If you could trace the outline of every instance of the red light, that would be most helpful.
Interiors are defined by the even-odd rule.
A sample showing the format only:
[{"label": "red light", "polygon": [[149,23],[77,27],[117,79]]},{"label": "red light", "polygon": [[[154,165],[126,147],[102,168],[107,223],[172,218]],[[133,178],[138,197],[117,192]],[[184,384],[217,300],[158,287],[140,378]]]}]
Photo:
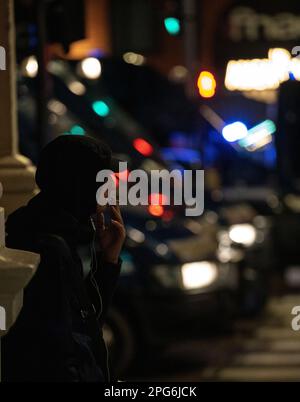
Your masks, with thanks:
[{"label": "red light", "polygon": [[161,205],[166,205],[168,201],[168,199],[166,195],[158,193],[153,193],[149,195],[149,203],[148,210],[151,215],[158,217],[160,217],[164,215],[165,211],[164,207]]},{"label": "red light", "polygon": [[133,145],[136,150],[144,156],[150,156],[153,152],[153,147],[150,143],[145,140],[141,138],[138,138],[133,141]]},{"label": "red light", "polygon": [[149,204],[154,205],[166,205],[168,203],[168,199],[166,195],[158,193],[153,193],[149,195]]},{"label": "red light", "polygon": [[150,214],[156,217],[161,217],[164,213],[164,208],[160,205],[149,205],[148,210]]},{"label": "red light", "polygon": [[128,179],[129,173],[128,169],[125,170],[118,173],[116,171],[115,175],[119,180],[123,181],[127,181]]},{"label": "red light", "polygon": [[117,177],[117,174],[116,173],[112,173],[111,175],[111,179],[112,178],[114,183],[117,188],[119,184],[119,181]]},{"label": "red light", "polygon": [[199,93],[202,97],[207,98],[211,98],[215,95],[216,91],[216,82],[215,78],[213,74],[207,71],[202,71],[199,76],[198,79],[197,84],[199,91]]}]

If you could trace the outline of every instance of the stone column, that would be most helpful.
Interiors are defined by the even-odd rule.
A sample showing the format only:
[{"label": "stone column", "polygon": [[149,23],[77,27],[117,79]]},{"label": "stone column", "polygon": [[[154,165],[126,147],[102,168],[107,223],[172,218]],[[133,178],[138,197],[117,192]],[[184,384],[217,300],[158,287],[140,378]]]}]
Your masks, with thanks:
[{"label": "stone column", "polygon": [[[30,162],[25,158],[18,154],[17,145],[16,87],[15,37],[13,9],[13,0],[0,0],[0,94],[0,198],[1,205],[5,205],[8,213],[25,203],[33,194],[35,188],[34,177],[34,170]],[[24,251],[5,248],[4,209],[0,207],[0,337],[6,334],[17,318],[22,306],[23,298],[23,290],[34,274],[39,262],[39,255]],[[1,363],[0,365],[0,379],[1,377]],[[4,195],[1,199],[4,188]]]},{"label": "stone column", "polygon": [[0,69],[0,179],[4,189],[4,193],[1,204],[5,208],[7,215],[11,212],[28,201],[33,195],[35,190],[34,173],[34,168],[28,159],[18,154],[18,137],[16,111],[16,106],[17,102],[16,95],[16,68],[15,45],[14,8],[13,0],[0,0],[0,34],[1,60],[5,55],[5,63],[1,63],[6,69]]},{"label": "stone column", "polygon": [[[0,207],[0,382],[1,380],[1,337],[5,335],[10,328],[15,322],[22,307],[23,301],[23,289],[29,282],[36,270],[40,260],[39,255],[29,252],[11,249],[5,247],[4,224],[4,209]],[[2,186],[0,182],[0,199],[2,194]]]}]

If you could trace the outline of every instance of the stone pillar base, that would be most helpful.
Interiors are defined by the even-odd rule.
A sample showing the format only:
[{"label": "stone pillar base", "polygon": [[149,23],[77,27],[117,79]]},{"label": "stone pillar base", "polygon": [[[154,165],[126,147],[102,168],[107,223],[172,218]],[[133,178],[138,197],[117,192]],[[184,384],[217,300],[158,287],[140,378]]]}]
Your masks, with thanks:
[{"label": "stone pillar base", "polygon": [[13,325],[17,318],[22,308],[23,304],[23,289],[16,294],[10,295],[0,296],[0,305],[4,311],[5,317],[4,315],[4,321],[2,316],[1,318],[5,325],[0,325],[0,336],[2,337],[7,333],[9,328]]},{"label": "stone pillar base", "polygon": [[35,253],[7,248],[3,246],[0,246],[0,305],[2,308],[1,317],[0,337],[4,335],[14,323],[16,320],[22,307],[23,301],[23,290],[27,285],[35,273],[41,257]]},{"label": "stone pillar base", "polygon": [[17,155],[0,158],[0,182],[2,182],[3,188],[3,195],[1,201],[1,206],[5,208],[5,213],[8,215],[21,206],[24,205],[36,194],[37,190],[34,177],[35,177],[35,168],[30,161],[30,160],[21,155]]}]

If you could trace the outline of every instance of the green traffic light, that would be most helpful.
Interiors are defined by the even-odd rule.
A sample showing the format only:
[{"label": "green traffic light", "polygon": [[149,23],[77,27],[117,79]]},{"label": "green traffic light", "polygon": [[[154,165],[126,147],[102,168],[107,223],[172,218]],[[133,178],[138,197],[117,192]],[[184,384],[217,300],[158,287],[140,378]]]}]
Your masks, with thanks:
[{"label": "green traffic light", "polygon": [[179,19],[178,19],[174,17],[167,17],[169,18],[165,18],[164,23],[166,29],[169,34],[174,36],[179,34],[181,28]]},{"label": "green traffic light", "polygon": [[103,101],[99,100],[100,101],[95,101],[92,106],[95,113],[100,116],[102,117],[106,117],[110,112],[110,109],[108,105]]}]

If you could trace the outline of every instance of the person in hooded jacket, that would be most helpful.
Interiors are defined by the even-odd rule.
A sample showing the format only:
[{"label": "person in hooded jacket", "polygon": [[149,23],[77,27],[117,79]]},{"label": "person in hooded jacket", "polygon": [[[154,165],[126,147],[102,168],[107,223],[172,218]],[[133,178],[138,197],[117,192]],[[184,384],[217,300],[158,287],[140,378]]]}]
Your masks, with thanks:
[{"label": "person in hooded jacket", "polygon": [[[36,252],[41,255],[41,261],[34,277],[25,290],[23,308],[15,324],[3,339],[2,349],[3,363],[2,377],[4,382],[97,382],[110,380],[107,351],[102,332],[102,327],[120,272],[121,262],[119,257],[126,234],[119,206],[109,206],[109,222],[105,222],[104,208],[96,204],[96,174],[102,169],[112,169],[113,161],[111,152],[107,145],[93,138],[68,135],[63,135],[48,144],[41,153],[36,173],[36,182],[41,191],[26,206],[22,207],[9,216],[6,225],[8,247]],[[78,253],[78,249],[87,233],[93,245],[91,249],[91,270],[84,276],[83,265]]]}]

